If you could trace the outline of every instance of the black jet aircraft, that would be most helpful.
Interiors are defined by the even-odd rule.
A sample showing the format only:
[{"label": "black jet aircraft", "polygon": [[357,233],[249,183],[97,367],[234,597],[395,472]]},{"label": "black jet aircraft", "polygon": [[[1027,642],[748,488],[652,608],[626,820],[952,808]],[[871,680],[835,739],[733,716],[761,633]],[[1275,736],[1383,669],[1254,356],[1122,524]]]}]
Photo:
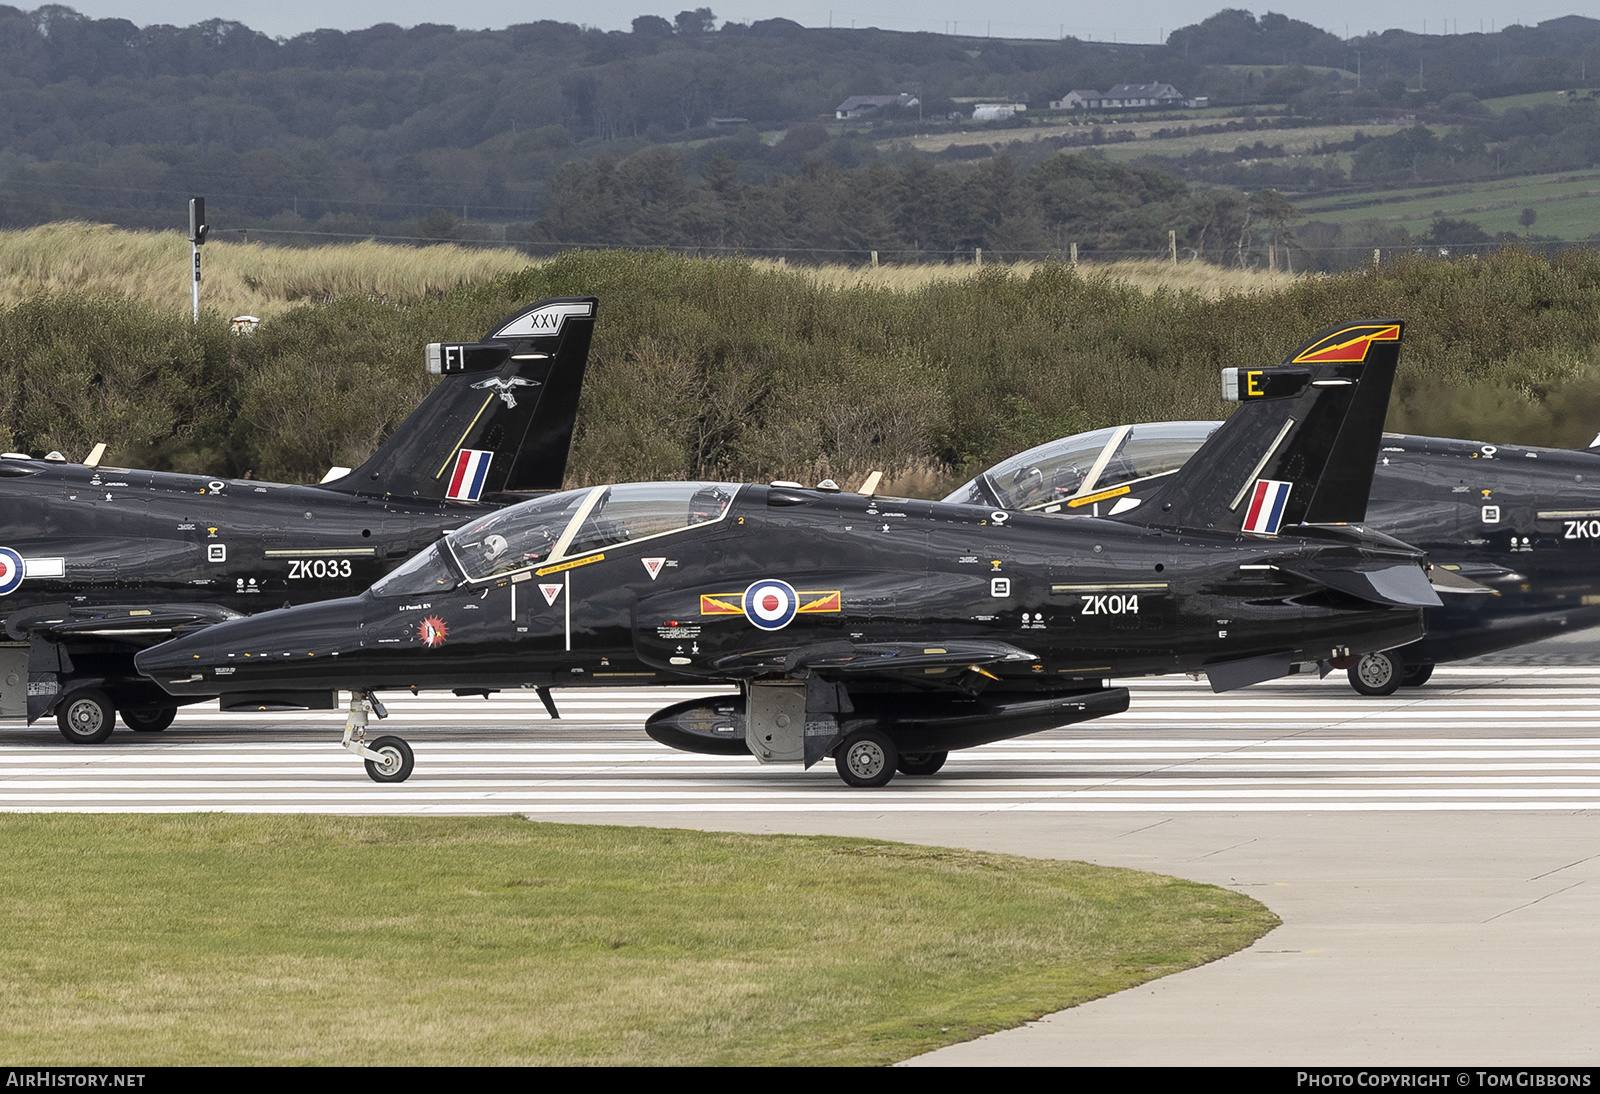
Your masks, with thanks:
[{"label": "black jet aircraft", "polygon": [[[740,697],[689,700],[658,712],[646,725],[654,740],[692,752],[753,754],[759,761],[811,764],[830,754],[847,784],[880,787],[896,773],[932,774],[954,750],[1123,711],[1129,694],[1105,677],[1203,671],[1219,692],[1417,639],[1424,605],[1438,605],[1418,550],[1360,527],[1399,350],[1402,323],[1357,323],[1322,334],[1288,361],[1146,504],[1155,518],[1144,528],[1102,518],[1067,522],[1031,513],[801,488],[791,484],[633,483],[564,492],[485,516],[455,531],[359,596],[224,623],[138,654],[138,668],[175,695],[279,691],[353,689],[344,742],[378,782],[408,777],[412,752],[398,736],[366,737],[372,693],[386,689],[483,689],[712,683],[740,685]],[[1323,360],[1315,352],[1336,343],[1347,351]]]},{"label": "black jet aircraft", "polygon": [[[594,324],[595,297],[544,300],[507,317],[479,342],[428,345],[425,366],[442,380],[366,462],[352,471],[335,468],[319,486],[295,485],[97,466],[98,450],[85,465],[8,453],[0,459],[0,610],[10,642],[0,645],[0,716],[38,718],[54,713],[67,741],[96,744],[111,735],[117,713],[135,731],[160,731],[172,723],[177,703],[199,701],[194,694],[177,701],[136,672],[132,654],[179,633],[255,611],[349,595],[364,589],[445,532],[494,509],[561,486]],[[261,709],[246,695],[232,696],[225,707]]]},{"label": "black jet aircraft", "polygon": [[[1413,644],[1335,662],[1359,693],[1378,696],[1427,682],[1435,664],[1479,655],[1600,624],[1600,445],[1579,451],[1385,433],[1378,455],[1366,525],[1424,550],[1438,567],[1471,580],[1445,592],[1462,592],[1427,610],[1427,635]],[[1220,422],[1198,421],[1139,424],[1102,429],[1050,442],[1001,462],[943,500],[1061,516],[1104,516],[1138,525],[1152,519],[1147,502],[1201,447]],[[1232,370],[1225,384],[1260,384],[1261,370]]]}]

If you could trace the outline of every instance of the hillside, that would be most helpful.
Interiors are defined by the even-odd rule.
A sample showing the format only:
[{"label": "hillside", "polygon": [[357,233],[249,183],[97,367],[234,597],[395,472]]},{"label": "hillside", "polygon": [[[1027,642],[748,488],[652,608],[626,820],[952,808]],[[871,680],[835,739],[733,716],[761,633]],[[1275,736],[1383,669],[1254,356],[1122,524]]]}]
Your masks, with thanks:
[{"label": "hillside", "polygon": [[[1343,41],[1297,20],[1225,10],[1152,46],[807,28],[786,19],[719,23],[708,9],[683,13],[677,23],[642,16],[627,34],[546,21],[483,32],[433,24],[315,32],[279,41],[232,22],[141,27],[53,6],[0,11],[0,226],[79,218],[145,228],[173,226],[188,194],[205,193],[218,232],[271,231],[279,241],[367,237],[515,241],[523,237],[612,246],[625,240],[525,230],[548,212],[557,171],[666,150],[693,181],[721,154],[747,187],[800,176],[810,163],[852,172],[936,154],[959,175],[1004,152],[1026,167],[1058,151],[1100,148],[1203,186],[1319,193],[1355,180],[1354,132],[1413,117],[1448,128],[1481,98],[1551,92],[1581,81],[1600,41],[1600,21],[1570,17],[1493,33],[1425,36],[1397,30]],[[1210,110],[1082,118],[1042,109],[1065,89],[1153,79],[1211,98]],[[1485,146],[1502,174],[1592,167],[1589,145],[1542,126],[1543,152],[1491,134]],[[920,104],[841,124],[831,109],[850,94],[916,90]],[[980,124],[946,115],[982,97],[1030,102],[1025,117]],[[1586,162],[1549,162],[1555,147]],[[1519,123],[1515,107],[1506,113],[1507,133]]]}]

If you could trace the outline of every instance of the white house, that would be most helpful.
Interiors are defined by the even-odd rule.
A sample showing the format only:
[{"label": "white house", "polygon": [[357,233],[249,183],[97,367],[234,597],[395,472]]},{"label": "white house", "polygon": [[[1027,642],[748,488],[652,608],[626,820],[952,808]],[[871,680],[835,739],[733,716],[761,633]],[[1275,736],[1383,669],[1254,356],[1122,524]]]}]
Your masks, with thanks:
[{"label": "white house", "polygon": [[1117,85],[1106,92],[1099,104],[1101,109],[1122,109],[1142,107],[1181,106],[1186,105],[1186,98],[1171,85],[1163,84]]},{"label": "white house", "polygon": [[1101,97],[1100,91],[1089,89],[1075,89],[1069,91],[1062,99],[1051,101],[1049,105],[1051,110],[1077,109],[1088,108],[1091,102],[1098,102]]},{"label": "white house", "polygon": [[1170,84],[1156,83],[1135,85],[1117,85],[1103,93],[1088,89],[1077,89],[1070,91],[1062,98],[1051,102],[1051,109],[1128,109],[1158,107],[1194,107],[1206,105],[1207,99],[1188,99]]}]

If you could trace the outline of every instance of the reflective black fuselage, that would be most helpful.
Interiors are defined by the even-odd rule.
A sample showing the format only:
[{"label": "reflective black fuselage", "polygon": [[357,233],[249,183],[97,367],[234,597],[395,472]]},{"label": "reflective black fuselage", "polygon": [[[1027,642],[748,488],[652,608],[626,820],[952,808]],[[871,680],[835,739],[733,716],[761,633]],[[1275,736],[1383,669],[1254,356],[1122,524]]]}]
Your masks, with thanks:
[{"label": "reflective black fuselage", "polygon": [[[1428,635],[1402,652],[1412,665],[1444,662],[1508,648],[1570,630],[1600,625],[1600,453],[1396,434],[1386,434],[1375,470],[1366,525],[1426,551],[1433,562],[1491,588],[1495,596],[1445,594],[1442,606],[1427,609]],[[1124,488],[1081,493],[1073,506],[1074,473],[1054,489],[1061,497],[1051,508],[1057,517],[1115,513],[1117,519],[1137,524],[1145,514],[1128,504],[1157,490],[1167,477],[1158,473],[1152,477],[1127,479]],[[1169,471],[1184,459],[1183,445],[1172,439],[1147,472]],[[981,476],[962,490],[1002,505],[1000,489]],[[1049,468],[1051,449],[1069,450],[1076,437],[1034,450],[1039,462]],[[1206,432],[1205,423],[1195,423],[1187,450],[1197,449]],[[1082,466],[1094,461],[1093,449],[1076,463]],[[1054,473],[1074,470],[1070,460]],[[1003,466],[1012,471],[1020,457]]]},{"label": "reflective black fuselage", "polygon": [[[732,682],[781,677],[800,659],[848,646],[898,645],[905,668],[891,661],[848,679],[851,696],[926,692],[1053,693],[1098,688],[1103,677],[1187,671],[1268,654],[1282,655],[1286,665],[1402,645],[1422,633],[1421,609],[1371,604],[1271,567],[1274,561],[1314,557],[1414,563],[1415,553],[1376,546],[1341,528],[1282,538],[1157,532],[1106,520],[1072,521],[948,504],[744,485],[720,521],[473,583],[452,569],[450,580],[388,596],[374,593],[222,624],[140,654],[139,668],[175,694],[341,687],[361,690]],[[780,629],[763,630],[737,605],[763,579],[785,582],[798,592],[799,611]],[[966,663],[938,656],[961,639],[1005,643],[1022,654],[975,674]]]},{"label": "reflective black fuselage", "polygon": [[1445,595],[1442,607],[1428,609],[1428,636],[1403,652],[1409,662],[1426,663],[1448,661],[1515,646],[1569,630],[1600,624],[1600,455],[1588,452],[1401,435],[1386,436],[1375,476],[1368,523],[1428,552],[1432,561],[1490,587],[1497,595]]},{"label": "reflective black fuselage", "polygon": [[120,707],[172,701],[136,673],[131,654],[185,629],[243,613],[355,594],[454,527],[495,506],[368,498],[314,487],[65,464],[52,461],[0,459],[0,544],[23,557],[27,576],[0,604],[13,641],[34,636],[28,705],[30,717],[39,717],[69,685],[106,688]]}]

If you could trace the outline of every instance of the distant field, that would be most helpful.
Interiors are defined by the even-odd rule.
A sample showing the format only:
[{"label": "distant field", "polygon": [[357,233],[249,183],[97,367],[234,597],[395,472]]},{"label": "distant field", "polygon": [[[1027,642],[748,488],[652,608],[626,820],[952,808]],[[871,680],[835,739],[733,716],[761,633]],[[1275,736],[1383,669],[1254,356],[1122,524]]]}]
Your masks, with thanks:
[{"label": "distant field", "polygon": [[[1350,141],[1358,131],[1370,135],[1382,133],[1385,127],[1339,125],[1297,129],[1244,131],[1135,141],[1104,146],[1105,159],[1115,162],[1125,162],[1147,155],[1182,156],[1198,151],[1231,151],[1239,145],[1252,145],[1258,140],[1269,146],[1282,145],[1287,156],[1305,155],[1318,144]],[[1285,162],[1274,158],[1271,162]]]},{"label": "distant field", "polygon": [[[1567,97],[1557,92],[1542,91],[1519,95],[1481,100],[1483,104],[1496,114],[1504,114],[1508,110],[1514,108],[1527,108],[1547,104],[1561,105],[1568,102]],[[1579,89],[1586,93],[1588,89]]]},{"label": "distant field", "polygon": [[[1056,121],[1073,117],[1059,112],[1051,113],[1048,120],[1021,128],[964,130],[911,138],[897,138],[880,142],[879,148],[888,149],[909,147],[924,152],[936,152],[947,147],[1034,140],[1082,134],[1098,125],[1107,132],[1133,131],[1142,141],[1159,130],[1195,124],[1210,125],[1223,123],[1231,119],[1204,111],[1175,110],[1155,116],[1144,114],[1121,116],[1114,114],[1099,114]],[[1221,136],[1243,136],[1239,133]]]},{"label": "distant field", "polygon": [[1197,151],[1230,151],[1241,144],[1251,145],[1259,140],[1269,145],[1283,145],[1286,155],[1304,155],[1319,143],[1350,141],[1356,133],[1381,134],[1389,127],[1339,125],[1292,129],[1260,129],[1155,139],[1152,135],[1161,130],[1196,124],[1214,124],[1222,119],[1197,119],[1185,111],[1181,116],[1171,115],[1156,121],[1135,122],[1112,119],[1077,124],[1043,125],[1011,130],[976,130],[881,142],[880,148],[887,150],[910,148],[930,154],[950,147],[999,144],[1003,146],[1013,141],[1032,141],[1084,133],[1098,123],[1107,132],[1131,131],[1138,135],[1136,140],[1092,146],[1112,162],[1126,162],[1146,155],[1181,156]]},{"label": "distant field", "polygon": [[1373,219],[1400,225],[1417,234],[1425,234],[1435,216],[1471,219],[1492,235],[1502,231],[1525,232],[1517,219],[1522,209],[1531,206],[1539,216],[1532,229],[1539,234],[1580,240],[1600,230],[1600,172],[1568,172],[1491,182],[1470,183],[1421,191],[1401,190],[1378,192],[1368,195],[1369,202],[1356,208],[1332,209],[1328,206],[1351,199],[1309,199],[1298,203],[1298,208],[1309,218],[1334,224]]}]

